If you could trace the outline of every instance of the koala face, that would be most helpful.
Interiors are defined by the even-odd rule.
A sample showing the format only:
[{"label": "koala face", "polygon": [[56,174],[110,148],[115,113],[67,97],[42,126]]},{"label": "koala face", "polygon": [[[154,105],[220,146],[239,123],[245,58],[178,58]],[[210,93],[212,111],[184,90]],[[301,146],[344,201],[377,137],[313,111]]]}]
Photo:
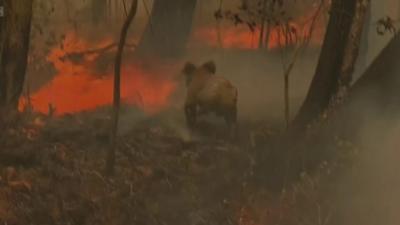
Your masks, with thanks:
[{"label": "koala face", "polygon": [[183,74],[185,75],[186,85],[188,87],[192,81],[194,76],[198,75],[199,74],[215,74],[216,72],[216,66],[214,62],[212,61],[208,61],[201,66],[199,67],[195,67],[197,66],[190,62],[188,62],[186,63],[182,71]]}]

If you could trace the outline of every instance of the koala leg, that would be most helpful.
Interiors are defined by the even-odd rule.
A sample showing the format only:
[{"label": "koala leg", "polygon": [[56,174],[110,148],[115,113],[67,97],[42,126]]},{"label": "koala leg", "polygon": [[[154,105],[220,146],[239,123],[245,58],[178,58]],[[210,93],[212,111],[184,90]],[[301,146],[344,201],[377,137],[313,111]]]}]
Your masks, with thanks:
[{"label": "koala leg", "polygon": [[226,111],[225,116],[225,120],[228,126],[231,138],[236,138],[237,132],[237,110],[236,106]]},{"label": "koala leg", "polygon": [[187,125],[191,128],[193,128],[196,123],[197,118],[197,114],[196,105],[185,105],[185,113]]},{"label": "koala leg", "polygon": [[228,125],[235,124],[237,123],[237,109],[236,107],[232,107],[231,109],[225,111],[224,116],[225,120]]}]

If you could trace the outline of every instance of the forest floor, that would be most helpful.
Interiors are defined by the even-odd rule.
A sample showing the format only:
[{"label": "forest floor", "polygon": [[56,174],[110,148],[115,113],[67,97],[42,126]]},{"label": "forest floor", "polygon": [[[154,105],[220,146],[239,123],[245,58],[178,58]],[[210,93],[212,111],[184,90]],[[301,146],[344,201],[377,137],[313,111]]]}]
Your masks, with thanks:
[{"label": "forest floor", "polygon": [[176,225],[227,224],[249,225],[268,224],[301,224],[306,222],[312,224],[325,224],[317,221],[329,220],[330,210],[327,204],[322,198],[321,175],[303,175],[300,181],[284,192],[274,193],[253,181],[258,152],[267,140],[280,132],[268,129],[259,124],[247,124],[238,141],[233,142],[224,137],[222,130],[204,127],[205,131],[195,139],[188,140],[177,134],[176,130],[157,122],[157,118],[152,118],[136,124],[134,128],[122,133],[119,137],[115,175],[110,177],[104,175],[105,155],[108,145],[108,129],[110,121],[107,111],[74,114],[50,119],[40,114],[31,114],[17,127],[6,129],[0,139],[0,224],[38,224],[172,224]]}]

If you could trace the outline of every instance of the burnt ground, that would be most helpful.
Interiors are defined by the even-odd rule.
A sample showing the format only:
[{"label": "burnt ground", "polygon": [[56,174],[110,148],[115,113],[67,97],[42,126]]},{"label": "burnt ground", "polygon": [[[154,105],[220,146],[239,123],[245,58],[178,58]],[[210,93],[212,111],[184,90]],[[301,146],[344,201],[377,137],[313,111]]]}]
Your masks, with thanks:
[{"label": "burnt ground", "polygon": [[224,137],[224,131],[204,122],[197,138],[185,139],[169,126],[164,125],[157,117],[149,118],[135,124],[134,128],[121,133],[118,146],[116,174],[111,177],[104,175],[105,155],[108,145],[108,129],[110,121],[106,110],[94,112],[82,113],[50,119],[38,114],[25,115],[19,126],[7,129],[2,133],[0,141],[0,224],[114,224],[172,224],[176,225],[227,224],[254,225],[259,224],[300,224],[322,220],[329,220],[330,210],[329,204],[321,197],[323,190],[320,180],[326,179],[328,171],[325,166],[317,173],[311,176],[303,174],[301,180],[282,193],[270,192],[268,188],[254,181],[253,176],[259,162],[257,158],[259,151],[266,151],[268,141],[279,133],[258,122],[243,122],[239,138],[233,142]]}]

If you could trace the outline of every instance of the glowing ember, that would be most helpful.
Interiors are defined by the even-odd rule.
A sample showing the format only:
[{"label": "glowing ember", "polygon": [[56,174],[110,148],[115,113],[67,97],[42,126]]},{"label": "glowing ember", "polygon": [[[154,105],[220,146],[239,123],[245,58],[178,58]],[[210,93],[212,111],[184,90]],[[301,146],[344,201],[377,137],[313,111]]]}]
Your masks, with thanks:
[{"label": "glowing ember", "polygon": [[[96,70],[96,60],[100,56],[96,53],[90,54],[85,54],[78,61],[64,57],[69,53],[74,52],[81,52],[106,46],[110,44],[110,41],[105,41],[94,46],[78,38],[72,33],[67,35],[62,45],[53,49],[48,56],[47,60],[53,64],[57,72],[53,80],[31,96],[31,103],[35,111],[46,113],[49,111],[49,103],[56,108],[55,114],[59,115],[94,109],[100,106],[112,104],[113,82],[112,64],[103,71]],[[166,66],[151,70],[151,72],[142,68],[141,64],[134,64],[124,65],[124,62],[122,66],[121,97],[123,102],[135,105],[141,108],[148,113],[154,113],[168,105],[168,98],[175,88],[175,83],[166,77],[165,71],[172,69]],[[20,109],[24,107],[24,100],[21,100]]]}]

